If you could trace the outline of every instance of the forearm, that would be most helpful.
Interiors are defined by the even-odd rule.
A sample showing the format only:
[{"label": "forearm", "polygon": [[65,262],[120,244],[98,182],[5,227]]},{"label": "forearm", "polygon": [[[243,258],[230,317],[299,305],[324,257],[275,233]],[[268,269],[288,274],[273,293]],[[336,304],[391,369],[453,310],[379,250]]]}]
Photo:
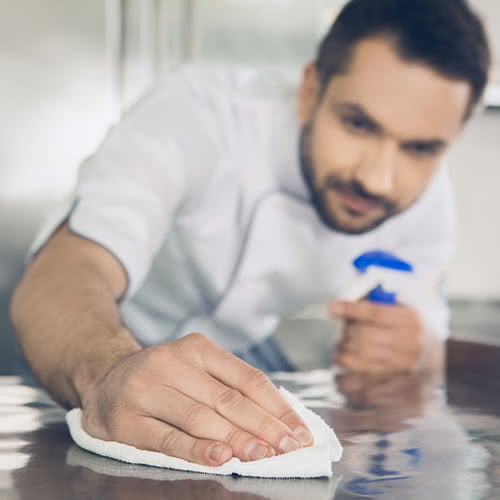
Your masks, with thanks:
[{"label": "forearm", "polygon": [[22,349],[35,374],[57,400],[67,406],[79,406],[83,395],[89,387],[106,374],[110,367],[120,359],[141,349],[122,323],[114,291],[95,262],[78,254],[65,254],[56,251],[39,257],[28,270],[14,295],[11,307],[11,315]]}]

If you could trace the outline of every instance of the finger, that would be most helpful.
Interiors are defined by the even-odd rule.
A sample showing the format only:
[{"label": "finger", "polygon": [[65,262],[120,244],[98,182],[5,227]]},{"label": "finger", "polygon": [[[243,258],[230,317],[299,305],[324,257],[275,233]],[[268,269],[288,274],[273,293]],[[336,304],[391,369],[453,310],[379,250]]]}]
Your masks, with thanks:
[{"label": "finger", "polygon": [[[217,401],[218,406],[224,409],[228,404],[241,410],[252,410],[252,415],[257,415],[259,407],[289,428],[293,433],[290,437],[297,441],[303,446],[310,446],[313,442],[313,437],[300,417],[284,399],[276,387],[265,374],[228,352],[212,343],[203,353],[203,368],[222,383],[238,392],[226,391],[222,396],[227,401]],[[268,434],[278,432],[277,424],[266,418],[262,420],[266,415],[262,412],[259,419],[255,422],[253,434],[258,431],[257,435],[263,438],[263,430]],[[251,415],[243,412],[241,415],[250,426]],[[243,395],[253,402],[255,406],[243,401],[238,394]],[[283,434],[283,428],[280,433]]]},{"label": "finger", "polygon": [[391,351],[393,356],[408,360],[408,362],[416,362],[421,350],[421,335],[419,331],[415,330],[399,330],[391,329],[360,323],[351,323],[344,333],[343,342],[350,344],[349,348],[357,351],[361,349],[371,351],[377,348],[383,348]]},{"label": "finger", "polygon": [[414,364],[415,360],[411,353],[404,351],[395,350],[391,344],[374,343],[366,342],[357,342],[354,347],[349,349],[347,352],[356,356],[368,364],[372,363],[375,364],[386,365],[388,370],[392,371],[395,370],[397,371],[408,368]]},{"label": "finger", "polygon": [[344,333],[342,338],[339,343],[337,348],[339,352],[350,353],[354,355],[359,355],[365,351],[372,353],[374,349],[387,348],[393,349],[393,338],[388,334],[387,330],[378,328],[373,326],[357,322],[350,322],[348,326],[344,329]]},{"label": "finger", "polygon": [[369,322],[376,325],[391,328],[407,324],[410,310],[406,307],[397,305],[384,305],[364,300],[356,302],[335,302],[330,305],[329,309],[330,313],[333,317],[362,322]]},{"label": "finger", "polygon": [[351,342],[346,342],[344,347],[340,353],[343,354],[358,358],[358,359],[367,364],[378,364],[391,363],[393,355],[391,351],[381,346],[367,346],[362,344],[358,344],[355,341]]},{"label": "finger", "polygon": [[236,426],[207,406],[192,399],[174,389],[168,387],[157,385],[143,396],[142,407],[150,408],[153,416],[182,430],[193,437],[207,439],[222,442],[231,447],[233,455],[243,461],[256,460],[276,455],[273,447],[263,440],[259,440],[253,435]]},{"label": "finger", "polygon": [[397,332],[369,324],[353,322],[346,328],[342,342],[351,343],[359,349],[362,348],[369,350],[376,347],[392,348],[390,349],[398,348],[402,338],[401,332]]},{"label": "finger", "polygon": [[335,361],[341,366],[348,370],[364,373],[377,374],[392,373],[411,370],[414,362],[412,358],[395,352],[389,348],[377,345],[370,346],[366,344],[355,348],[348,345],[338,354]]},{"label": "finger", "polygon": [[201,439],[196,438],[166,423],[150,417],[141,417],[140,419],[134,420],[133,425],[128,426],[128,431],[122,439],[118,438],[119,441],[126,442],[140,449],[154,451],[163,453],[167,455],[179,458],[203,465],[214,466],[219,466],[231,459],[232,455],[232,451],[230,447],[225,444],[213,440]]},{"label": "finger", "polygon": [[374,374],[383,373],[384,367],[379,363],[368,362],[362,359],[358,356],[345,352],[339,352],[335,357],[335,363],[349,372],[355,372],[363,374]]},{"label": "finger", "polygon": [[[237,427],[270,444],[274,449],[276,453],[286,453],[300,448],[301,444],[290,428],[282,421],[264,409],[237,389],[225,384],[212,376],[204,369],[167,353],[164,362],[170,366],[168,373],[163,374],[166,384],[188,397],[210,408]],[[232,370],[233,375],[237,376],[236,370]]]}]

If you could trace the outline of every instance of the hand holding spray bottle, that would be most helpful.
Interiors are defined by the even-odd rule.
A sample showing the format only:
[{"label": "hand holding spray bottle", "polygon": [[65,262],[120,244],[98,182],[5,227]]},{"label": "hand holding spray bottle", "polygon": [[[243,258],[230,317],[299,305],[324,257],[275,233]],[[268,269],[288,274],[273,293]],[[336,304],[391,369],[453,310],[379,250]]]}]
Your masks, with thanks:
[{"label": "hand holding spray bottle", "polygon": [[413,266],[409,263],[388,252],[382,251],[372,251],[363,254],[354,260],[353,264],[358,272],[358,277],[338,298],[339,300],[350,301],[356,301],[364,298],[372,302],[388,305],[393,305],[397,303],[397,297],[400,290],[413,271]]},{"label": "hand holding spray bottle", "polygon": [[[355,302],[364,299],[376,303],[387,305],[395,305],[398,300],[398,295],[403,288],[408,288],[408,280],[413,277],[413,265],[386,251],[376,250],[364,253],[353,261],[353,265],[357,271],[357,275],[354,281],[335,298],[335,300]],[[297,319],[331,319],[324,304],[315,304],[307,307],[293,318]]]}]

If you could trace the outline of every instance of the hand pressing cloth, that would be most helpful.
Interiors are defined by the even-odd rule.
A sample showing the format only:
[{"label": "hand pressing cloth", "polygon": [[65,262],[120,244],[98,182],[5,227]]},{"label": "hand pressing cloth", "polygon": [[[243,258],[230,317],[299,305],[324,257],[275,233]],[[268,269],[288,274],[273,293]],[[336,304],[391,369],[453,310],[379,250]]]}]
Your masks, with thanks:
[{"label": "hand pressing cloth", "polygon": [[74,409],[67,413],[66,418],[72,438],[77,445],[93,453],[125,462],[179,470],[221,475],[227,475],[236,474],[240,476],[270,478],[299,478],[332,477],[331,462],[340,460],[342,453],[342,447],[333,430],[323,421],[321,417],[305,407],[299,400],[284,388],[280,388],[281,394],[300,416],[313,435],[315,445],[285,454],[250,462],[241,462],[238,458],[233,458],[220,466],[214,467],[201,465],[157,452],[142,450],[122,443],[111,441],[106,441],[92,437],[81,426],[81,409]]}]

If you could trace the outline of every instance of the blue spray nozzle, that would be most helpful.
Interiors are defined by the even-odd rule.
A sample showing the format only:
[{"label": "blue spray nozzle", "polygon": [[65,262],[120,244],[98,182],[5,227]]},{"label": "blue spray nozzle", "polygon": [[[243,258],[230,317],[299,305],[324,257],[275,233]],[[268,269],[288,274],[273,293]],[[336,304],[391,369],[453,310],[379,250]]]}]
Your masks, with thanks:
[{"label": "blue spray nozzle", "polygon": [[[356,269],[361,273],[366,273],[370,267],[376,267],[398,272],[411,273],[414,267],[409,263],[390,253],[385,251],[376,250],[365,253],[355,259],[353,263]],[[366,297],[369,301],[381,304],[389,305],[393,305],[397,303],[397,293],[390,291],[384,289],[381,283],[380,283],[368,293]]]},{"label": "blue spray nozzle", "polygon": [[366,252],[354,260],[353,264],[358,271],[363,273],[367,271],[369,267],[373,266],[405,272],[413,272],[413,266],[409,263],[388,252],[378,250],[376,251]]},{"label": "blue spray nozzle", "polygon": [[371,302],[388,305],[395,305],[397,302],[397,294],[392,292],[385,291],[381,285],[380,285],[375,288],[368,293],[367,299]]}]

